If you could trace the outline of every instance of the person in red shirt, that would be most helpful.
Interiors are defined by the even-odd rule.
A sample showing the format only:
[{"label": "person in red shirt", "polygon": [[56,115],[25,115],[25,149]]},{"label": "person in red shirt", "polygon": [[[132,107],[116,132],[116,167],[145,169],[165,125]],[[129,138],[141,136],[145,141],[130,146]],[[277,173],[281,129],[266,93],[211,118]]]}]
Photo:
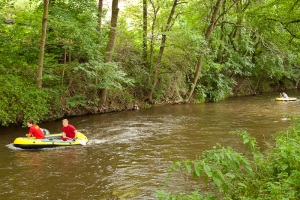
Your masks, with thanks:
[{"label": "person in red shirt", "polygon": [[63,119],[62,121],[63,127],[62,129],[63,139],[72,139],[76,138],[76,136],[77,132],[75,127],[73,125],[69,124],[67,119]]},{"label": "person in red shirt", "polygon": [[27,126],[31,129],[29,129],[29,133],[25,135],[28,137],[33,136],[38,139],[43,139],[45,137],[43,132],[38,125],[34,124],[32,120],[28,120],[27,122]]}]

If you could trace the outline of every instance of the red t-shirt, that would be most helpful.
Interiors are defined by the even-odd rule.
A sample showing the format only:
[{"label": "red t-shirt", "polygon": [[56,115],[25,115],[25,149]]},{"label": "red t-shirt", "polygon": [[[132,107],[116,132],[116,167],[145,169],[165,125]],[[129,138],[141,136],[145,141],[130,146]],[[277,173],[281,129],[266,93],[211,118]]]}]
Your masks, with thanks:
[{"label": "red t-shirt", "polygon": [[29,132],[31,134],[36,138],[39,139],[43,139],[44,137],[44,135],[42,131],[38,125],[34,125],[30,127]]},{"label": "red t-shirt", "polygon": [[62,132],[66,133],[66,136],[70,138],[75,138],[75,131],[76,131],[75,127],[69,124],[68,126],[62,128]]}]

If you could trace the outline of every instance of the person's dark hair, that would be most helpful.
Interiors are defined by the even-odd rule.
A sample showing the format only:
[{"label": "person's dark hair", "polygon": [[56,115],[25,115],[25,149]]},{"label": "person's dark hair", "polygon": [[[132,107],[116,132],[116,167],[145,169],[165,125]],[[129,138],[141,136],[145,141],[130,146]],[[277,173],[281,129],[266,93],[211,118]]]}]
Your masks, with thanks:
[{"label": "person's dark hair", "polygon": [[32,124],[34,123],[33,120],[27,120],[27,123]]}]

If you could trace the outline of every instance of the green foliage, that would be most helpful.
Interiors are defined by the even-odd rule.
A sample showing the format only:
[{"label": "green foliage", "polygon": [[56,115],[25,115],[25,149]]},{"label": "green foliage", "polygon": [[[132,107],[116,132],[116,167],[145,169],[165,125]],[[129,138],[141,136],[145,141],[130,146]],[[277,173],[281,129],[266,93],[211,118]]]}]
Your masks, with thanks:
[{"label": "green foliage", "polygon": [[[141,101],[146,100],[153,83],[153,71],[160,49],[162,34],[167,36],[164,53],[158,71],[158,82],[153,95],[155,101],[181,101],[186,95],[193,81],[199,56],[203,63],[193,97],[196,102],[219,101],[233,94],[240,95],[246,95],[255,92],[289,88],[294,88],[299,82],[300,51],[299,28],[299,2],[295,0],[279,1],[275,0],[259,1],[239,1],[231,7],[232,1],[224,1],[209,41],[205,36],[216,1],[188,1],[180,2],[176,8],[171,30],[166,32],[166,23],[174,0],[159,0],[148,2],[147,52],[148,56],[145,61],[143,57],[142,24],[142,2],[125,2],[125,9],[119,13],[112,63],[104,63],[109,29],[109,16],[110,12],[104,5],[101,34],[97,30],[97,3],[93,0],[81,0],[65,1],[59,0],[50,2],[49,6],[48,21],[43,73],[43,95],[48,94],[50,100],[45,105],[48,110],[49,119],[59,118],[63,115],[97,111],[99,100],[99,89],[106,88],[113,91],[107,97],[120,102]],[[12,0],[0,2],[0,74],[12,74],[17,77],[19,88],[25,87],[30,82],[31,92],[34,87],[39,51],[43,5],[42,1],[26,1]],[[5,124],[18,121],[23,117],[18,114],[17,120],[15,115],[1,112],[4,117]],[[16,95],[12,86],[2,90],[9,94],[6,98],[12,98]],[[3,108],[8,108],[11,104],[6,100],[1,103]],[[17,107],[23,111],[27,108]]]},{"label": "green foliage", "polygon": [[201,84],[197,84],[195,93],[195,99],[201,102],[203,102],[205,98],[208,101],[216,102],[224,99],[229,96],[232,92],[231,84],[232,85],[234,84],[233,80],[222,74],[217,72],[215,67],[211,67],[205,74],[201,79]]},{"label": "green foliage", "polygon": [[280,87],[285,88],[291,88],[294,86],[283,80],[288,79],[293,82],[297,82],[299,78],[294,76],[294,74],[298,74],[294,67],[299,66],[299,56],[297,52],[299,52],[299,29],[294,29],[299,23],[296,22],[300,13],[299,12],[299,3],[293,0],[283,1],[270,0],[263,4],[254,4],[246,13],[248,24],[255,28],[255,37],[257,41],[254,57],[256,67],[253,72],[254,76],[270,82],[274,85],[280,84]]},{"label": "green foliage", "polygon": [[47,99],[49,98],[46,92],[42,90],[38,90],[35,85],[33,85],[29,82],[23,81],[21,77],[16,76],[12,75],[0,75],[0,82],[2,83],[2,87],[0,87],[1,96],[0,99],[0,113],[1,125],[6,126],[12,123],[19,123],[23,121],[24,125],[26,120],[31,119],[37,121],[43,120],[48,111]]},{"label": "green foliage", "polygon": [[[82,83],[85,83],[81,86],[83,87],[90,86],[90,87],[98,89],[105,88],[117,90],[123,90],[123,85],[132,86],[134,82],[133,81],[132,79],[128,78],[126,73],[122,70],[120,68],[117,63],[109,62],[111,63],[100,63],[96,61],[93,60],[88,63],[80,64],[79,64],[74,67],[71,72],[72,76],[76,74],[80,74],[82,75],[78,77],[76,81],[77,81],[82,78]],[[92,82],[98,79],[98,85],[96,85]],[[98,73],[95,72],[97,71]]]},{"label": "green foliage", "polygon": [[264,154],[260,152],[255,139],[249,135],[246,131],[236,131],[234,134],[241,136],[243,143],[248,145],[246,155],[236,152],[231,148],[218,145],[211,150],[205,151],[199,159],[192,161],[188,161],[174,162],[168,177],[169,178],[179,170],[182,173],[190,175],[194,177],[202,177],[198,179],[202,184],[206,184],[206,192],[195,191],[190,194],[182,192],[176,194],[162,190],[157,191],[156,196],[160,199],[252,199],[299,199],[300,157],[300,120],[296,118],[294,124],[286,131],[279,132],[275,138],[276,143],[274,147],[269,148]]},{"label": "green foliage", "polygon": [[[59,56],[63,57],[65,49],[72,52],[72,60],[84,60],[93,59],[101,57],[99,50],[103,45],[97,44],[98,38],[98,34],[96,28],[97,19],[94,13],[96,8],[92,1],[73,1],[68,3],[60,2],[49,7],[49,17],[50,19],[48,24],[49,30],[47,33],[48,37],[47,39],[50,46],[47,48],[49,53]],[[70,12],[66,12],[67,9]],[[83,5],[85,6],[78,6]]]}]

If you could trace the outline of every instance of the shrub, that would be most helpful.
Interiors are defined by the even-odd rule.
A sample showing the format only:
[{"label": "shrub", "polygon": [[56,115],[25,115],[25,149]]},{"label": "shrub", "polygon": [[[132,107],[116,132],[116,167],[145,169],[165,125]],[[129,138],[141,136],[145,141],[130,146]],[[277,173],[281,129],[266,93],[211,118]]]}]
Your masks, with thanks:
[{"label": "shrub", "polygon": [[42,120],[43,116],[47,114],[48,110],[47,106],[47,102],[48,94],[43,90],[38,90],[36,86],[30,83],[18,76],[12,75],[0,75],[0,81],[2,85],[0,88],[1,97],[0,95],[0,123],[3,127],[13,123],[19,123],[24,122],[29,119],[36,121]]},{"label": "shrub", "polygon": [[182,173],[198,178],[199,182],[206,185],[205,191],[195,191],[190,194],[183,192],[177,192],[173,193],[160,190],[156,192],[156,196],[160,199],[300,199],[300,131],[300,125],[299,120],[295,120],[294,124],[287,130],[278,133],[275,138],[275,146],[268,149],[262,154],[256,144],[256,140],[244,131],[236,131],[235,134],[241,136],[244,144],[248,144],[248,151],[243,154],[236,151],[229,147],[225,147],[218,145],[212,150],[205,151],[199,159],[192,161],[187,161],[173,162],[168,179],[178,170]]}]

